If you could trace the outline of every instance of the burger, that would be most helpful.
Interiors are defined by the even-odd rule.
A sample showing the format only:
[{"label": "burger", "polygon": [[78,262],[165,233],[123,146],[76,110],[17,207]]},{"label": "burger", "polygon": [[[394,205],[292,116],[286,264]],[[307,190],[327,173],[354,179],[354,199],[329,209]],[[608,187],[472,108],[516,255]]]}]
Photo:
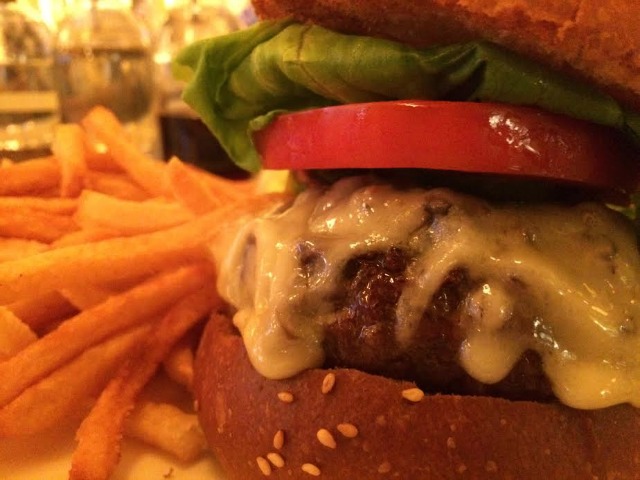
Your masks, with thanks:
[{"label": "burger", "polygon": [[194,44],[176,58],[175,73],[188,81],[185,96],[236,162],[247,170],[284,169],[295,173],[295,196],[267,214],[229,224],[224,247],[215,249],[219,289],[229,308],[212,316],[203,333],[196,358],[195,394],[201,423],[213,452],[230,479],[272,478],[437,479],[640,479],[640,259],[635,197],[639,181],[640,147],[640,4],[622,0],[554,2],[539,0],[500,1],[254,0],[261,22],[251,28]]}]

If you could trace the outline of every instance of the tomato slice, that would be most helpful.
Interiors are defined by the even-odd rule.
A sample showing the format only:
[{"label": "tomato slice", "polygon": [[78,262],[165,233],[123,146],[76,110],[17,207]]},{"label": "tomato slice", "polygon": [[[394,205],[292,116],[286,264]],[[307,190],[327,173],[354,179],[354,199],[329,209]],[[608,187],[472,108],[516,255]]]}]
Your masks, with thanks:
[{"label": "tomato slice", "polygon": [[393,168],[416,168],[522,176],[579,184],[594,189],[630,193],[637,189],[640,176],[640,160],[638,152],[619,134],[611,129],[532,108],[489,103],[429,101],[393,101],[336,106],[281,115],[266,128],[254,134],[254,142],[266,168],[302,170],[316,169]]}]

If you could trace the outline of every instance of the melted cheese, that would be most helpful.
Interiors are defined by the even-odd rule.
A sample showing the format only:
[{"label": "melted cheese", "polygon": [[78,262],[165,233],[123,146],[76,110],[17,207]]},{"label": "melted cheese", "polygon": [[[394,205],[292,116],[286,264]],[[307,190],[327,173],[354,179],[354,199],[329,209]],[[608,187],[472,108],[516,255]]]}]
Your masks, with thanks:
[{"label": "melted cheese", "polygon": [[[284,378],[323,363],[322,345],[324,326],[333,321],[332,291],[340,284],[341,270],[354,255],[398,246],[412,252],[413,259],[406,273],[407,281],[396,307],[396,337],[401,346],[409,343],[425,311],[450,271],[463,267],[478,286],[465,297],[461,313],[466,334],[459,351],[459,362],[474,379],[491,384],[504,378],[526,349],[540,353],[544,369],[560,401],[577,408],[597,408],[627,402],[640,407],[640,257],[635,233],[623,219],[603,206],[587,203],[572,207],[545,205],[516,205],[492,206],[480,200],[443,189],[398,191],[386,185],[373,184],[361,177],[342,180],[326,191],[312,189],[302,193],[286,211],[255,219],[244,226],[221,263],[219,291],[238,310],[234,317],[255,368],[268,378]],[[318,253],[311,275],[303,266],[304,249]],[[436,212],[438,204],[447,210],[445,214]]]}]

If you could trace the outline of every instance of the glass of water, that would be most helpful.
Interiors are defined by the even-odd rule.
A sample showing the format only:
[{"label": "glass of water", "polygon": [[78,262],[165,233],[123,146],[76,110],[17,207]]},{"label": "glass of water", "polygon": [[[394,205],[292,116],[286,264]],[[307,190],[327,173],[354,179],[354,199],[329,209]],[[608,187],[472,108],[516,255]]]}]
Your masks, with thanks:
[{"label": "glass of water", "polygon": [[59,111],[58,100],[54,85],[52,63],[52,37],[45,23],[39,18],[38,13],[25,5],[14,1],[0,0],[0,157],[7,157],[13,160],[18,160],[48,153],[54,132],[54,127],[59,121]]},{"label": "glass of water", "polygon": [[74,12],[62,21],[57,33],[55,52],[55,74],[64,121],[77,122],[94,106],[101,105],[111,109],[143,150],[148,153],[159,154],[159,134],[155,109],[156,100],[152,51],[150,34],[143,24],[133,15],[127,2],[93,0],[78,12]]}]

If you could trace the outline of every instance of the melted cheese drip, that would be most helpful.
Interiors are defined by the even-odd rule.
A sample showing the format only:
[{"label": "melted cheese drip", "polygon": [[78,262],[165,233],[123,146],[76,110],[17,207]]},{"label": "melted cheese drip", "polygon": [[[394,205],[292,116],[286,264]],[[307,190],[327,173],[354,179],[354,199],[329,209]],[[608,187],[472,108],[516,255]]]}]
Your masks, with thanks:
[{"label": "melted cheese drip", "polygon": [[[399,191],[385,185],[370,184],[363,178],[352,178],[340,181],[327,191],[308,189],[286,211],[255,219],[244,226],[222,262],[218,289],[237,310],[233,320],[241,332],[251,360],[257,370],[268,378],[285,378],[323,363],[322,343],[324,326],[333,320],[331,293],[340,283],[341,270],[351,257],[370,251],[383,251],[395,245],[416,254],[407,272],[407,282],[397,305],[396,337],[401,346],[409,343],[423,314],[450,271],[463,267],[479,287],[467,295],[461,312],[466,328],[458,360],[467,372],[481,382],[494,383],[505,377],[526,349],[540,353],[544,369],[560,401],[577,408],[597,408],[627,402],[640,407],[640,332],[636,331],[640,317],[640,257],[635,233],[624,220],[601,205],[587,203],[572,207],[544,205],[493,207],[480,200],[443,189]],[[322,254],[311,276],[302,269],[301,255],[305,245]],[[428,214],[425,205],[448,205],[446,214]]]}]

